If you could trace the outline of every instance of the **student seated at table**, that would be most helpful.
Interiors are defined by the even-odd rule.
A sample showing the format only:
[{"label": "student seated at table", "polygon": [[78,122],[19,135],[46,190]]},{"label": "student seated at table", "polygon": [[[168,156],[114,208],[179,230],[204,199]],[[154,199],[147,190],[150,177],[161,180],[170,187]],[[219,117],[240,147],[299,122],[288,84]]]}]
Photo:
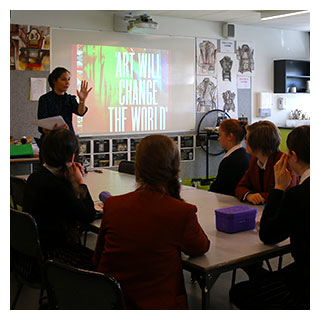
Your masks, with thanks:
[{"label": "student seated at table", "polygon": [[117,279],[123,290],[126,307],[130,309],[187,309],[188,305],[182,269],[181,251],[190,256],[201,255],[208,251],[210,242],[198,222],[196,213],[197,209],[194,205],[184,202],[180,195],[179,171],[180,163],[179,152],[174,141],[165,135],[151,135],[142,139],[137,147],[135,161],[135,174],[138,187],[135,191],[122,195],[107,198],[104,203],[104,212],[93,258],[94,264],[99,272],[107,273]]},{"label": "student seated at table", "polygon": [[[264,204],[268,198],[269,192],[274,185],[274,177],[273,168],[275,164],[281,157],[283,153],[279,150],[281,139],[279,129],[271,122],[266,120],[254,123],[248,126],[247,129],[246,140],[245,138],[247,152],[252,155],[249,163],[249,167],[235,189],[235,194],[238,199],[242,201],[247,201],[255,205]],[[295,186],[298,182],[298,178],[290,168],[292,179],[289,187]]]},{"label": "student seated at table", "polygon": [[[274,167],[275,185],[270,194],[261,218],[259,234],[261,240],[266,244],[274,244],[290,238],[291,252],[294,262],[282,269],[257,279],[236,284],[230,291],[230,299],[239,309],[310,309],[310,303],[310,126],[302,126],[296,128],[288,135],[287,142],[288,153],[283,155]],[[291,177],[287,169],[287,163],[301,177],[299,185],[287,190]]]},{"label": "student seated at table", "polygon": [[218,140],[222,148],[227,151],[219,165],[217,176],[215,181],[211,185],[209,191],[215,192],[234,196],[234,190],[237,185],[249,166],[249,156],[245,149],[241,146],[241,142],[244,138],[246,134],[246,130],[245,127],[247,123],[246,121],[241,121],[234,119],[226,119],[220,123],[219,130],[219,136]]},{"label": "student seated at table", "polygon": [[84,183],[80,165],[74,162],[74,157],[78,154],[79,148],[78,140],[74,133],[67,129],[57,129],[51,131],[45,136],[42,146],[42,152],[44,164],[39,170],[31,174],[27,180],[24,197],[23,210],[33,216],[37,223],[39,232],[40,242],[45,257],[83,268],[92,269],[92,257],[93,251],[80,245],[79,241],[78,222],[89,223],[93,221],[95,216],[95,212],[94,205],[87,187]]}]

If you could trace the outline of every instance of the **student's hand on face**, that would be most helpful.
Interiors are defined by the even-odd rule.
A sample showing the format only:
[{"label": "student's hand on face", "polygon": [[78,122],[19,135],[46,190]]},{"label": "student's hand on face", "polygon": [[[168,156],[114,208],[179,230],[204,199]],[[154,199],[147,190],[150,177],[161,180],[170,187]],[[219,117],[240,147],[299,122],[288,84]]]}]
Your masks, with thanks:
[{"label": "student's hand on face", "polygon": [[287,154],[283,154],[279,160],[275,165],[274,168],[275,188],[275,189],[286,190],[290,183],[292,178],[287,168],[287,162],[288,158]]},{"label": "student's hand on face", "polygon": [[82,175],[83,178],[85,174],[85,173],[84,169],[81,163],[77,162],[74,162],[75,164],[79,169]]},{"label": "student's hand on face", "polygon": [[75,179],[78,184],[85,184],[83,178],[83,176],[79,167],[75,162],[72,162],[71,166],[70,167],[71,172]]},{"label": "student's hand on face", "polygon": [[260,193],[251,193],[249,194],[248,194],[246,199],[250,202],[255,205],[262,204],[266,203],[265,202],[265,199],[262,197]]}]

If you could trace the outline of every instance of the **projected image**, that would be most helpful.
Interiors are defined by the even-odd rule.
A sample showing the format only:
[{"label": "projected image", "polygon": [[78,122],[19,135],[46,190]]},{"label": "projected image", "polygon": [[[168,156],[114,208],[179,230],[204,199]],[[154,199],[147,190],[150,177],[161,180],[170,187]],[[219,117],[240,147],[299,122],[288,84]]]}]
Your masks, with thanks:
[{"label": "projected image", "polygon": [[166,131],[171,130],[170,126],[172,109],[169,89],[170,75],[170,52],[167,50],[106,46],[83,45],[73,45],[73,70],[76,74],[77,88],[83,80],[87,80],[93,88],[86,101],[89,110],[85,116],[76,120],[78,134],[89,132],[95,134],[134,132]]}]

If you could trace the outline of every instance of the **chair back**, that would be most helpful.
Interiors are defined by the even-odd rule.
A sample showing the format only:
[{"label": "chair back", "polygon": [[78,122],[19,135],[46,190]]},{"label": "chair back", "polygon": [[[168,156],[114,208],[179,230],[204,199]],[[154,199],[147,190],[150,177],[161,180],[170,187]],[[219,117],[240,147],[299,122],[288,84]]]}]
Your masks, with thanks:
[{"label": "chair back", "polygon": [[23,205],[24,189],[25,191],[26,181],[24,178],[22,178],[14,176],[10,176],[10,194],[12,202],[11,208],[12,207],[17,210],[20,209],[22,210]]},{"label": "chair back", "polygon": [[134,175],[135,173],[134,162],[132,161],[122,160],[119,164],[118,171],[121,172],[130,174]]},{"label": "chair back", "polygon": [[19,282],[35,288],[43,288],[43,267],[44,258],[41,250],[37,225],[34,219],[30,214],[10,208],[10,257],[11,267],[18,281]]},{"label": "chair back", "polygon": [[123,309],[124,305],[122,293],[119,283],[114,279],[105,274],[97,272],[85,270],[77,268],[51,260],[48,260],[44,266],[50,309],[76,310],[119,309]]}]

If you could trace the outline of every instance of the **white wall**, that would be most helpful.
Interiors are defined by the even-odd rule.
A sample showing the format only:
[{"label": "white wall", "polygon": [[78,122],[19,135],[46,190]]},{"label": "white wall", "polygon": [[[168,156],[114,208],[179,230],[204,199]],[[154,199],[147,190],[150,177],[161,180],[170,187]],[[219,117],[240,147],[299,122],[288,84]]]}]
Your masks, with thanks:
[{"label": "white wall", "polygon": [[[273,60],[283,59],[310,60],[309,39],[309,34],[304,32],[236,25],[236,35],[235,40],[251,42],[255,48],[255,75],[252,82],[253,101],[252,112],[252,122],[258,121],[256,107],[256,94],[259,92],[273,92]],[[54,10],[50,11],[17,11],[13,10],[11,13],[11,23],[22,24],[44,25],[53,27],[70,28],[89,30],[113,30],[113,15],[105,11],[58,11]],[[205,37],[217,39],[222,39],[221,27],[221,23],[162,17],[158,17],[154,16],[153,19],[159,23],[159,29],[154,32],[154,34],[194,37]],[[291,109],[302,109],[310,114],[311,97],[307,94],[273,94],[273,105],[271,118],[265,118],[270,120],[279,126],[284,126],[285,122]],[[277,109],[277,101],[279,97],[288,97],[288,109],[281,111]]]}]

